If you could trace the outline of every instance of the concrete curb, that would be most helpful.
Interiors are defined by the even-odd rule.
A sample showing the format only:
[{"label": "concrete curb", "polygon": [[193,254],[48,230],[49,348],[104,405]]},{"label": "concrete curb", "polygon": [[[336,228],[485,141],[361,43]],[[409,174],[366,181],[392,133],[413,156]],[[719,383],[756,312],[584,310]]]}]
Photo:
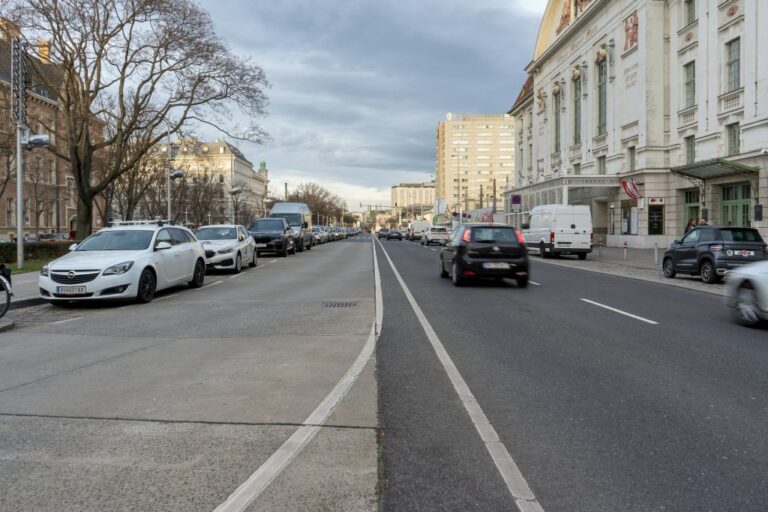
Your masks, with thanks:
[{"label": "concrete curb", "polygon": [[13,330],[16,324],[12,321],[4,320],[0,320],[0,333],[8,331]]},{"label": "concrete curb", "polygon": [[47,302],[40,297],[28,297],[30,298],[14,299],[12,300],[9,309],[12,310],[31,306],[43,304]]}]

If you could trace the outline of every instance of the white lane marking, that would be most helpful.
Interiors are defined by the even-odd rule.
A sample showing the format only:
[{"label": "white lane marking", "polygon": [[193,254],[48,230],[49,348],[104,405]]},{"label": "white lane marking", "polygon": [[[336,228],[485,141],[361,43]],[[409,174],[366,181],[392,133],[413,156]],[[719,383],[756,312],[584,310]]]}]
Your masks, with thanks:
[{"label": "white lane marking", "polygon": [[454,388],[505,483],[516,504],[521,511],[544,512],[513,459],[504,445],[455,365],[429,322],[393,263],[383,245],[381,247],[396,277],[431,344],[438,358],[442,364]]},{"label": "white lane marking", "polygon": [[618,309],[587,299],[581,298],[580,300],[587,303],[606,309],[625,316],[653,325],[658,325],[658,322],[653,321]]},{"label": "white lane marking", "polygon": [[528,283],[536,286],[543,286],[540,283],[532,281],[529,280]]},{"label": "white lane marking", "polygon": [[69,322],[83,318],[84,315],[79,315],[81,316],[77,316],[62,320],[51,322],[44,324],[45,325],[54,325],[61,324]]},{"label": "white lane marking", "polygon": [[156,302],[172,298],[178,296],[178,294],[170,294],[172,295],[168,295],[161,297],[155,299]]},{"label": "white lane marking", "polygon": [[433,248],[430,248],[431,251],[435,251],[436,253],[437,249]]},{"label": "white lane marking", "polygon": [[240,276],[240,274],[233,274],[232,276],[228,277],[228,279],[232,279],[236,278]]},{"label": "white lane marking", "polygon": [[222,283],[224,281],[218,280],[220,281],[215,281],[209,284],[207,284],[201,287],[196,289],[196,291],[202,290],[210,287],[215,286]]},{"label": "white lane marking", "polygon": [[275,259],[268,262],[269,263],[273,263],[279,261],[279,259]]},{"label": "white lane marking", "polygon": [[375,316],[370,333],[358,357],[342,378],[306,420],[302,426],[260,467],[223,502],[213,512],[238,512],[246,510],[270,484],[291,462],[313,438],[344,398],[366,365],[373,353],[383,317],[383,308],[380,276],[374,243],[372,241],[375,290]]}]

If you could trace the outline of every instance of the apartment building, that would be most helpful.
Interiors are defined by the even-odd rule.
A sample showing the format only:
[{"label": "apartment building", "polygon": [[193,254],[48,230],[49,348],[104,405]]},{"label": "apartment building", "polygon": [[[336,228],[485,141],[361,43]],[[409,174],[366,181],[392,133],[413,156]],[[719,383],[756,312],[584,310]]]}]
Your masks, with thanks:
[{"label": "apartment building", "polygon": [[431,210],[434,206],[435,200],[435,182],[429,182],[427,183],[402,183],[391,187],[391,205],[400,209],[408,210],[412,210],[416,212]]},{"label": "apartment building", "polygon": [[761,205],[768,194],[768,30],[768,7],[763,0],[629,0],[620,2],[603,0],[550,0],[542,20],[532,61],[526,69],[528,78],[509,113],[516,117],[516,143],[517,189],[506,193],[505,202],[521,199],[523,215],[539,203],[584,204],[591,206],[596,234],[610,244],[642,247],[664,246],[681,235],[688,220],[706,219],[710,224],[756,227],[768,235]]},{"label": "apartment building", "polygon": [[449,113],[437,127],[436,146],[436,195],[438,207],[437,214],[459,210],[460,202],[462,210],[493,207],[495,201],[499,212],[503,211],[502,195],[504,189],[515,185],[515,132],[514,120],[510,114],[496,115],[456,115]]}]

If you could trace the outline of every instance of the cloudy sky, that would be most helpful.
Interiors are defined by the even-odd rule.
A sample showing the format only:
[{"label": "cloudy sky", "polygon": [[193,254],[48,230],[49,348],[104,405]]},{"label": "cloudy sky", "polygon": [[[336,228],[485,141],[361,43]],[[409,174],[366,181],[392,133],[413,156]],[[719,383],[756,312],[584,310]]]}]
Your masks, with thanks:
[{"label": "cloudy sky", "polygon": [[217,31],[237,53],[247,55],[263,67],[271,84],[269,114],[261,123],[273,139],[265,145],[241,145],[247,157],[255,163],[266,159],[270,170],[271,190],[282,191],[284,181],[293,187],[302,182],[315,181],[345,198],[350,209],[358,211],[360,203],[389,204],[389,189],[394,183],[428,181],[435,168],[435,128],[448,112],[481,114],[504,113],[511,105],[525,78],[523,68],[530,61],[540,18],[546,5],[545,0],[200,0],[210,12]]}]

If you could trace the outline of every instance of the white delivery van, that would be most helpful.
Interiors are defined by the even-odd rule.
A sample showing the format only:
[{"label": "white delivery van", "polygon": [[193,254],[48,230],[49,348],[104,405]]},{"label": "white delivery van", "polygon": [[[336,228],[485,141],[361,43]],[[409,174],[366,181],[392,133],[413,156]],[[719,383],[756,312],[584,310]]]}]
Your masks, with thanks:
[{"label": "white delivery van", "polygon": [[527,222],[521,228],[529,251],[538,252],[543,258],[561,254],[574,254],[583,260],[592,249],[593,228],[591,214],[589,207],[584,205],[542,205],[533,208]]},{"label": "white delivery van", "polygon": [[411,241],[421,240],[424,233],[431,225],[429,221],[425,220],[414,220],[410,225],[407,238]]}]

